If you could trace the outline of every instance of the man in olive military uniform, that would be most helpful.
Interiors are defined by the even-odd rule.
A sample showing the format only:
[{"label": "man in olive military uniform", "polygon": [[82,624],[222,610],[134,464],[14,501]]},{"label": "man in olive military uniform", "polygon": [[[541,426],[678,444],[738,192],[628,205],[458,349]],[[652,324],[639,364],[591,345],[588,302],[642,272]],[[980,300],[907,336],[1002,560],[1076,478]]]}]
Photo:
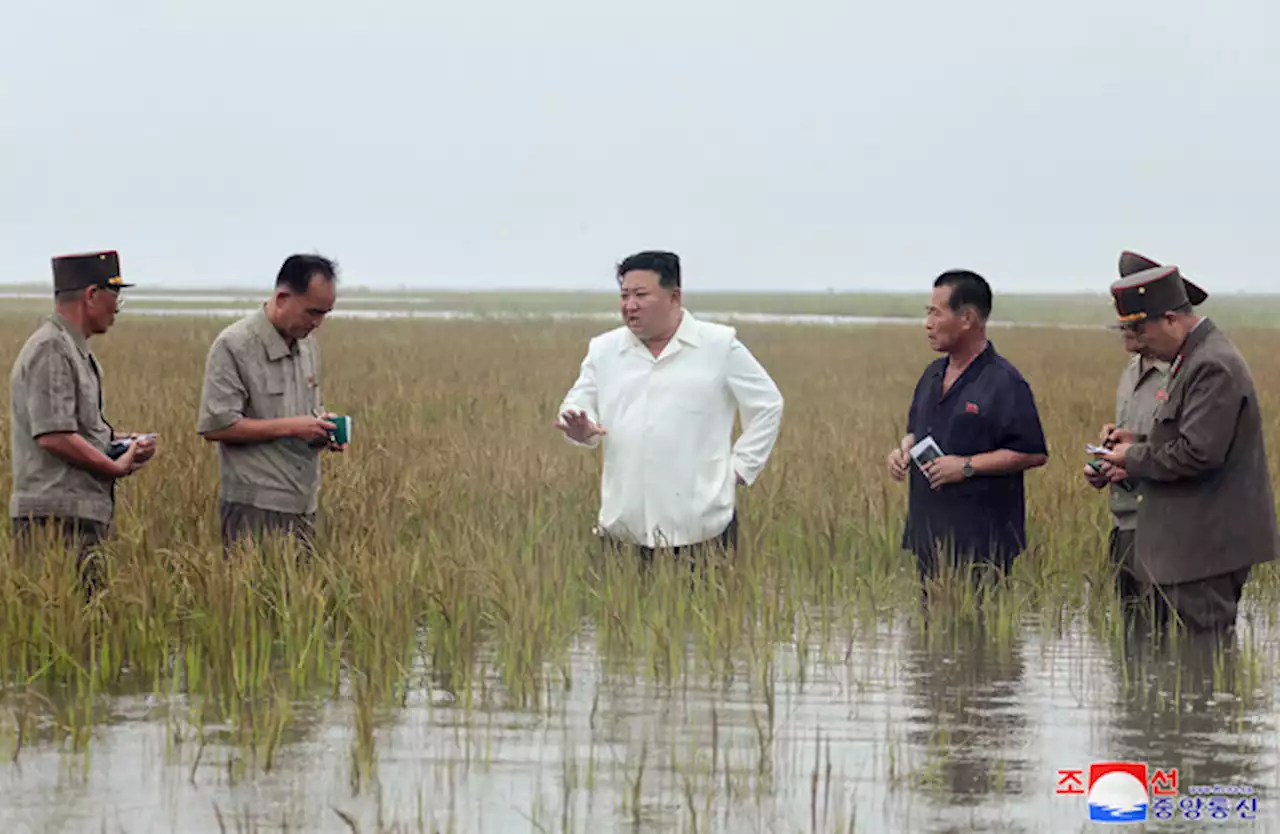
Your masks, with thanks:
[{"label": "man in olive military uniform", "polygon": [[[1133,568],[1133,554],[1141,484],[1121,479],[1111,480],[1117,468],[1105,461],[1094,461],[1084,467],[1084,477],[1096,489],[1109,488],[1109,506],[1112,517],[1112,527],[1109,534],[1109,552],[1116,582],[1116,590],[1122,609],[1131,609],[1140,601],[1142,589]],[[1132,356],[1121,374],[1117,387],[1115,422],[1104,425],[1098,443],[1106,445],[1111,432],[1119,427],[1140,434],[1149,434],[1158,403],[1157,392],[1162,389],[1169,369],[1169,363],[1153,356],[1139,342],[1136,327],[1117,323],[1125,349]],[[1118,269],[1121,278],[1161,265],[1129,250],[1120,254]],[[1207,298],[1207,293],[1184,277],[1190,302],[1197,306]]]},{"label": "man in olive military uniform", "polygon": [[277,276],[275,293],[260,309],[224,329],[214,340],[207,356],[197,429],[206,440],[218,443],[220,474],[219,504],[221,533],[224,549],[243,538],[282,535],[295,538],[309,552],[313,546],[321,478],[319,454],[323,449],[342,450],[330,437],[335,428],[322,406],[320,349],[311,335],[333,308],[336,296],[336,265],[320,256],[294,255],[286,259]]},{"label": "man in olive military uniform", "polygon": [[155,439],[116,433],[105,417],[101,368],[87,341],[110,330],[121,303],[120,290],[133,285],[122,282],[118,253],[109,251],[52,258],[55,309],[24,344],[13,366],[11,378],[11,427],[12,491],[9,508],[16,540],[26,546],[35,545],[41,528],[61,535],[69,548],[78,550],[78,569],[90,594],[101,581],[101,569],[90,556],[110,531],[114,514],[116,481],[141,468],[155,453]]},{"label": "man in olive military uniform", "polygon": [[1209,319],[1195,314],[1189,287],[1176,266],[1153,266],[1116,281],[1110,287],[1121,324],[1132,327],[1142,347],[1156,358],[1170,362],[1167,381],[1159,391],[1150,431],[1143,433],[1120,427],[1109,432],[1111,451],[1104,456],[1125,477],[1140,484],[1134,566],[1159,627],[1172,620],[1191,633],[1227,636],[1234,631],[1241,596],[1252,566],[1276,560],[1280,546],[1257,392],[1247,363],[1228,337]]}]

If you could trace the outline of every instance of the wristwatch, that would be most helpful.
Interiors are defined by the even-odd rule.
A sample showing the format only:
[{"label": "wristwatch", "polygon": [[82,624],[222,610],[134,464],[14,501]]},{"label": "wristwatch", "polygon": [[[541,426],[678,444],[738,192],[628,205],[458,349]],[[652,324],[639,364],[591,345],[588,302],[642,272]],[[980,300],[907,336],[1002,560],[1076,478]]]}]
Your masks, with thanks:
[{"label": "wristwatch", "polygon": [[967,479],[973,477],[974,471],[971,462],[971,458],[965,458],[962,469],[963,476]]}]

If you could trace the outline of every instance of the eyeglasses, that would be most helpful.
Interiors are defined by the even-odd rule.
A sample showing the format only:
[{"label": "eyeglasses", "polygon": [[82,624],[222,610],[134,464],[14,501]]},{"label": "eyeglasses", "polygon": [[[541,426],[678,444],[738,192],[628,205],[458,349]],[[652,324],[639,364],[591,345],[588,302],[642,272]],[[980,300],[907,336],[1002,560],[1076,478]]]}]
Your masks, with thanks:
[{"label": "eyeglasses", "polygon": [[101,291],[111,296],[114,304],[114,309],[117,313],[124,307],[125,303],[121,290],[117,289],[111,289],[103,288]]}]

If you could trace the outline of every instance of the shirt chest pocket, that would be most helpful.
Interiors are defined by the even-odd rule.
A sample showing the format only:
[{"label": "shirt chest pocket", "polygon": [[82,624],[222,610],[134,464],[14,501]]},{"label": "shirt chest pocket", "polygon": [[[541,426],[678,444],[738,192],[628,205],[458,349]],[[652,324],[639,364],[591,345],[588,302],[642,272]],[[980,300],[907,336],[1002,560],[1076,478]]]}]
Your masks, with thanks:
[{"label": "shirt chest pocket", "polygon": [[682,412],[691,416],[701,416],[715,412],[721,408],[727,394],[713,370],[690,364],[685,367],[659,368],[650,382],[659,388],[656,393],[678,413]]},{"label": "shirt chest pocket", "polygon": [[970,403],[959,405],[951,420],[950,431],[950,449],[943,450],[950,454],[965,455],[979,454],[992,450],[996,444],[995,428],[991,418],[980,406]]},{"label": "shirt chest pocket", "polygon": [[286,377],[287,369],[276,362],[261,370],[254,382],[254,409],[261,419],[278,419],[295,415],[290,413],[291,405]]}]

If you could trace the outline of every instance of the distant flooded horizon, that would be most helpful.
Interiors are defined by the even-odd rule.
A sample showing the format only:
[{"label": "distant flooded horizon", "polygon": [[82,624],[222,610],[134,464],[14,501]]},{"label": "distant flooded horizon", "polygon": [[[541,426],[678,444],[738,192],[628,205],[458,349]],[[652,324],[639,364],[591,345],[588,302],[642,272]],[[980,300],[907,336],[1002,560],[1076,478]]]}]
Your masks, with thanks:
[{"label": "distant flooded horizon", "polygon": [[[403,309],[345,308],[339,307],[328,314],[327,318],[364,320],[405,319],[478,321],[491,320],[570,320],[620,322],[620,316],[615,312],[529,310],[525,311],[477,311],[450,309]],[[886,325],[922,325],[923,317],[798,313],[772,313],[737,311],[700,311],[690,307],[689,312],[701,319],[726,323],[820,325],[833,326]],[[121,316],[195,317],[238,318],[253,312],[259,307],[154,307],[136,304],[123,308]],[[999,327],[1046,328],[1065,330],[1105,330],[1105,325],[1063,322],[1027,322],[992,318],[987,325]],[[181,301],[197,300],[190,297],[182,297],[132,296],[133,301],[154,300]],[[201,297],[201,303],[221,301],[258,301],[262,300],[221,297]],[[415,299],[421,304],[431,299]]]},{"label": "distant flooded horizon", "polygon": [[[443,296],[508,294],[515,295],[612,295],[617,291],[606,283],[585,287],[551,286],[513,286],[377,285],[360,284],[345,280],[342,285],[347,296],[374,297]],[[832,296],[928,296],[929,282],[902,287],[832,287],[828,288],[780,287],[776,288],[685,286],[685,294],[703,296],[785,296],[801,297]],[[129,289],[132,294],[187,299],[195,297],[222,299],[233,297],[260,298],[270,293],[270,285],[264,290],[260,284],[242,284],[215,286],[205,284],[187,287],[144,283]],[[998,298],[1110,298],[1106,281],[1094,286],[1057,289],[1040,286],[1033,289],[1012,289],[994,287]],[[0,298],[11,297],[49,298],[52,293],[51,285],[46,291],[40,282],[0,282]],[[1214,298],[1280,298],[1280,288],[1248,289],[1217,288],[1211,293]]]},{"label": "distant flooded horizon", "polygon": [[[346,283],[344,291],[347,296],[399,298],[422,295],[444,295],[448,296],[508,294],[515,295],[614,295],[616,290],[606,285],[584,288],[545,286],[520,286],[460,287],[438,286],[371,286]],[[903,288],[834,288],[812,289],[787,287],[770,289],[752,288],[695,287],[685,287],[685,293],[703,296],[793,296],[806,297],[835,295],[898,296],[923,294],[918,286]],[[222,288],[209,286],[185,287],[148,285],[130,288],[131,293],[138,296],[158,297],[165,296],[186,299],[198,296],[220,299],[235,296],[255,298],[264,297],[270,290],[261,290],[259,286],[239,285]],[[1109,293],[1103,289],[1085,289],[1002,291],[999,295],[1010,297],[1109,297]],[[44,292],[37,291],[38,284],[0,282],[0,298],[9,297],[49,298],[52,288]],[[1234,293],[1227,291],[1218,295],[1280,295],[1280,292],[1239,291]]]},{"label": "distant flooded horizon", "polygon": [[[170,293],[139,291],[130,288],[127,292],[127,299],[140,302],[188,303],[261,303],[267,300],[269,293],[251,294],[244,292],[210,293]],[[358,299],[365,297],[393,299],[398,302],[430,303],[436,300],[434,296],[403,294],[370,293],[366,296],[354,295]],[[40,293],[16,291],[0,291],[0,300],[52,301],[52,295],[48,293]]]}]

